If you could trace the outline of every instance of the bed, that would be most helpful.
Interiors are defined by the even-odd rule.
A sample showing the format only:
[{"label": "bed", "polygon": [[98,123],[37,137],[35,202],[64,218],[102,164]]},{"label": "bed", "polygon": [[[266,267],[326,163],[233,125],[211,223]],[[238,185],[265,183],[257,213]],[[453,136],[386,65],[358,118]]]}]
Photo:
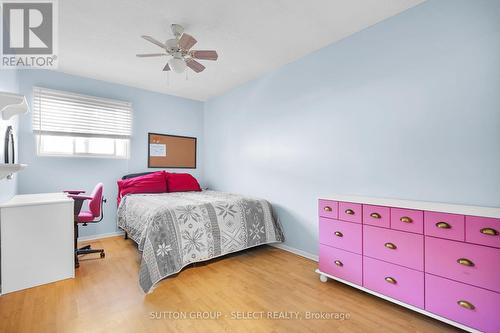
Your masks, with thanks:
[{"label": "bed", "polygon": [[129,194],[123,197],[119,203],[117,215],[117,224],[137,244],[142,256],[140,266],[139,283],[144,292],[149,293],[159,281],[180,271],[189,264],[203,261],[264,244],[283,242],[284,238],[281,226],[273,214],[271,205],[266,200],[217,191],[205,190],[199,192],[186,192],[143,194]]}]

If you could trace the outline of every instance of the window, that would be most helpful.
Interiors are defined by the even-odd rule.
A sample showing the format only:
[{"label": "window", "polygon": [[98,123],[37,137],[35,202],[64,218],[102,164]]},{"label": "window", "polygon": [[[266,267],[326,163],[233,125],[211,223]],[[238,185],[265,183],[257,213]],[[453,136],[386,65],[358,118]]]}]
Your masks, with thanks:
[{"label": "window", "polygon": [[37,138],[37,154],[49,156],[81,156],[119,158],[128,158],[131,132],[132,110],[131,103],[127,102],[82,95],[43,88],[35,87],[33,94],[33,130]]}]

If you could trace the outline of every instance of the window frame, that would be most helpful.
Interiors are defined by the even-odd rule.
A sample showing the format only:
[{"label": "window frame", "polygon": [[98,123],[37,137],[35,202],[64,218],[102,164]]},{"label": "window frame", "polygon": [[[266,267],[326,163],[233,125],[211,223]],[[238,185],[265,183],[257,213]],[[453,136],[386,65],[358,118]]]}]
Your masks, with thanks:
[{"label": "window frame", "polygon": [[[73,157],[86,158],[93,158],[116,159],[121,159],[125,160],[130,159],[130,149],[131,139],[114,139],[114,154],[101,154],[85,152],[86,153],[81,153],[76,151],[76,142],[78,138],[86,138],[79,136],[63,135],[65,136],[49,135],[56,137],[66,137],[72,139],[72,153],[63,152],[59,153],[55,152],[43,152],[42,149],[43,143],[42,145],[43,136],[48,134],[35,134],[36,146],[36,150],[37,156],[44,157],[65,157],[69,158]],[[124,140],[126,145],[125,150],[125,155],[117,155],[117,144],[116,140]],[[101,138],[99,137],[90,136],[86,139],[97,138]],[[85,144],[87,146],[86,151],[88,151],[88,141],[86,141]]]}]

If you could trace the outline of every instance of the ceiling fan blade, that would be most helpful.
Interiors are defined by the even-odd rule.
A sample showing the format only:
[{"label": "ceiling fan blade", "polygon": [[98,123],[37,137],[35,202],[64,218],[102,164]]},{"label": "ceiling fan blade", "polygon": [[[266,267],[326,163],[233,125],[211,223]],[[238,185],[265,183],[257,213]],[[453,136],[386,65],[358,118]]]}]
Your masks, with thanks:
[{"label": "ceiling fan blade", "polygon": [[195,38],[188,34],[184,33],[179,40],[179,46],[182,50],[189,51],[197,42],[197,40]]},{"label": "ceiling fan blade", "polygon": [[197,73],[201,72],[206,68],[202,64],[193,59],[187,59],[186,61],[186,65],[190,68],[195,72]]},{"label": "ceiling fan blade", "polygon": [[144,39],[162,48],[166,49],[166,45],[157,40],[152,37],[146,35],[142,35],[144,36],[140,36]]},{"label": "ceiling fan blade", "polygon": [[214,61],[218,59],[218,55],[216,51],[212,50],[194,50],[190,52],[190,54],[191,56],[196,59],[207,60],[214,60]]},{"label": "ceiling fan blade", "polygon": [[167,63],[163,69],[163,71],[170,71],[171,69],[168,63]]},{"label": "ceiling fan blade", "polygon": [[179,37],[183,34],[184,30],[184,29],[181,25],[177,24],[172,24],[171,27],[172,32],[177,38]]},{"label": "ceiling fan blade", "polygon": [[152,54],[138,54],[135,56],[140,57],[153,57],[166,56],[166,54],[162,53],[156,53]]}]

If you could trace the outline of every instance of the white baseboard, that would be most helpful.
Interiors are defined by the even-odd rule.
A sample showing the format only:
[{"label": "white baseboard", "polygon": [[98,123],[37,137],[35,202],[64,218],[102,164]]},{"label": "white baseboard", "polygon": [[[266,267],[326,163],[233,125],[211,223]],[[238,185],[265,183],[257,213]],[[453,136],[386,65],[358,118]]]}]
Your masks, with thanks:
[{"label": "white baseboard", "polygon": [[319,257],[318,256],[308,252],[294,248],[281,243],[277,243],[275,244],[268,244],[270,245],[277,248],[287,251],[306,258],[317,262],[319,261]]},{"label": "white baseboard", "polygon": [[78,237],[78,240],[79,242],[84,241],[88,241],[95,240],[112,237],[119,236],[124,236],[124,231],[116,231],[114,232],[106,233],[88,236]]}]

